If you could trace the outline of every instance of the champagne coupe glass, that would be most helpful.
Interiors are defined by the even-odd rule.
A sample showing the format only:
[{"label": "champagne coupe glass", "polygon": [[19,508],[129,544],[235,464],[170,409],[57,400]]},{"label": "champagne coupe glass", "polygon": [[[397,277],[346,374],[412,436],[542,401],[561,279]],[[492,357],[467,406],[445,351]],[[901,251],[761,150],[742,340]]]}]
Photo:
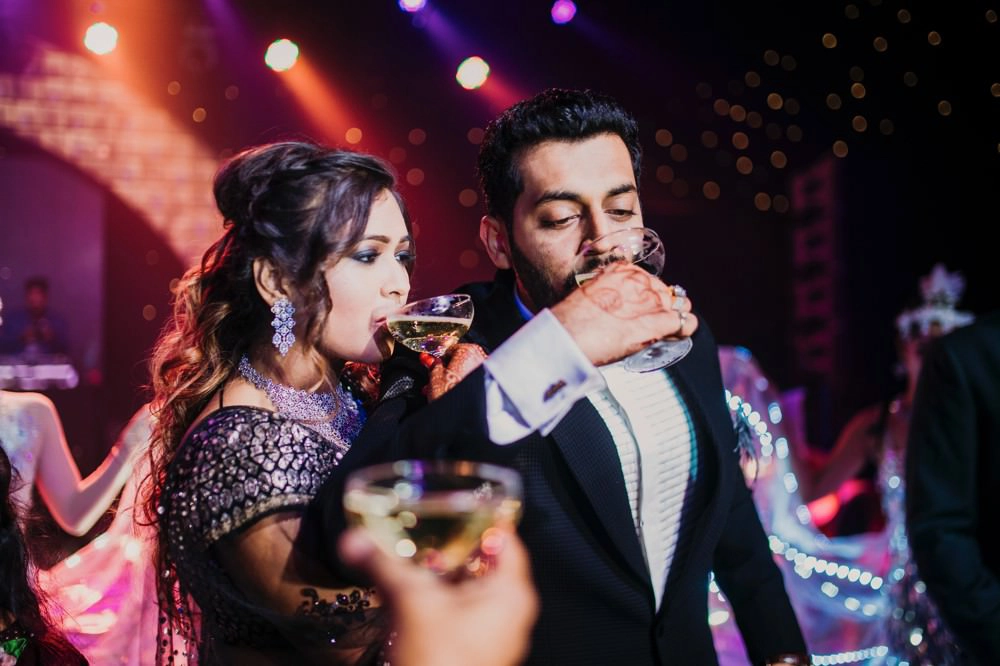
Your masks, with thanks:
[{"label": "champagne coupe glass", "polygon": [[472,562],[472,557],[482,544],[485,552],[490,529],[502,522],[516,523],[520,516],[522,497],[521,477],[514,469],[490,464],[458,460],[401,460],[375,465],[354,471],[346,479],[344,505],[349,524],[365,527],[379,547],[388,553],[409,559],[439,574],[449,574]]},{"label": "champagne coupe glass", "polygon": [[403,306],[387,317],[387,329],[401,344],[414,351],[428,353],[436,357],[441,357],[467,332],[472,322],[474,311],[473,304],[470,296],[463,294],[446,294],[412,302]]},{"label": "champagne coupe glass", "polygon": [[[660,276],[664,265],[665,252],[662,240],[651,228],[634,227],[614,231],[584,242],[575,259],[574,273],[578,286],[597,275],[603,267],[618,262],[633,263],[655,276]],[[624,360],[625,369],[632,372],[648,372],[668,367],[686,356],[693,346],[690,337],[657,341],[642,350],[631,355]]]}]

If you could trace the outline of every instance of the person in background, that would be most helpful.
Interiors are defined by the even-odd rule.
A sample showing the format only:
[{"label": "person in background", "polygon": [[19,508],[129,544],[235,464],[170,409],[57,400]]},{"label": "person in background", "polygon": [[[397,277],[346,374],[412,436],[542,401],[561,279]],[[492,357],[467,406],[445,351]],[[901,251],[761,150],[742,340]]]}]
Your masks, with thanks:
[{"label": "person in background", "polygon": [[963,664],[1000,665],[1000,506],[995,495],[1000,486],[1000,310],[983,316],[966,328],[952,332],[931,346],[925,358],[915,397],[906,457],[907,523],[916,567],[943,619],[969,657]]},{"label": "person in background", "polygon": [[16,485],[16,472],[4,450],[0,446],[0,666],[80,666],[88,663],[80,653],[71,645],[50,620],[44,602],[44,597],[33,585],[34,569],[30,562],[20,523],[19,512],[12,490]]},{"label": "person in background", "polygon": [[938,337],[971,322],[972,314],[955,309],[964,289],[964,280],[959,274],[948,272],[943,264],[936,264],[928,275],[921,279],[922,305],[902,311],[896,320],[898,354],[906,375],[906,384],[903,392],[886,403],[872,406],[861,411],[848,422],[829,455],[820,458],[799,456],[793,458],[800,494],[807,503],[836,490],[843,483],[858,474],[867,463],[878,465],[878,483],[888,535],[890,564],[886,592],[890,597],[886,625],[889,654],[914,666],[921,664],[939,666],[957,663],[958,653],[953,636],[939,616],[933,602],[927,595],[911,557],[906,531],[904,465],[914,399],[926,349]]},{"label": "person in background", "polygon": [[66,637],[93,664],[114,664],[118,666],[144,666],[155,663],[159,611],[156,597],[153,552],[156,534],[143,516],[140,488],[149,475],[149,456],[143,454],[147,449],[152,426],[148,403],[138,410],[122,433],[121,440],[131,451],[135,462],[117,502],[113,519],[102,532],[70,555],[38,573],[38,583],[52,601],[52,619],[59,622]]},{"label": "person in background", "polygon": [[[111,505],[126,481],[138,457],[145,449],[149,412],[141,408],[131,419],[102,463],[84,479],[80,474],[65,436],[60,418],[52,401],[41,393],[0,390],[0,442],[18,473],[21,482],[14,491],[17,501],[24,506],[29,506],[33,487],[37,487],[40,496],[58,525],[69,534],[81,536],[87,533]],[[5,328],[8,320],[0,302],[0,332]]]},{"label": "person in background", "polygon": [[27,279],[24,286],[25,305],[23,309],[9,312],[7,316],[7,326],[0,334],[0,352],[10,354],[33,356],[68,353],[68,329],[63,317],[49,310],[49,281],[40,275]]}]

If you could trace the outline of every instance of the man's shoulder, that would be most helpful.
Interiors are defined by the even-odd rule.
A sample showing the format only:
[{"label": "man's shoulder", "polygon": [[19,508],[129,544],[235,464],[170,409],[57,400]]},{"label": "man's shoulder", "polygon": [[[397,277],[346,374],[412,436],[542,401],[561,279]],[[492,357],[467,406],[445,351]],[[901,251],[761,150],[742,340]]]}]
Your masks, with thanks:
[{"label": "man's shoulder", "polygon": [[936,341],[929,351],[928,356],[932,358],[947,356],[959,362],[967,361],[978,362],[982,360],[984,355],[996,356],[1000,354],[1000,309],[981,316],[970,325],[959,328]]},{"label": "man's shoulder", "polygon": [[454,291],[458,293],[464,293],[472,296],[474,301],[485,301],[494,297],[499,293],[512,294],[514,280],[512,271],[499,270],[494,276],[492,280],[470,282],[457,287]]},{"label": "man's shoulder", "polygon": [[472,296],[475,309],[472,325],[465,341],[477,343],[488,351],[492,351],[517,330],[525,322],[515,305],[513,275],[508,271],[498,271],[493,281],[468,283],[455,290]]}]

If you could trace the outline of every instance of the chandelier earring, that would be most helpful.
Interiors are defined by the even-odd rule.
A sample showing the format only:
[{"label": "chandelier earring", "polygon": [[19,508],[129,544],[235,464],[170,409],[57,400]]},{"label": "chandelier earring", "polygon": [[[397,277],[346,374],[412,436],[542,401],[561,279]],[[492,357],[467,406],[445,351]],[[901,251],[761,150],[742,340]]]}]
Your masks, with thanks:
[{"label": "chandelier earring", "polygon": [[280,296],[271,307],[271,311],[275,316],[271,323],[274,330],[272,342],[282,357],[286,356],[295,339],[293,331],[295,322],[293,317],[295,308],[286,296]]}]

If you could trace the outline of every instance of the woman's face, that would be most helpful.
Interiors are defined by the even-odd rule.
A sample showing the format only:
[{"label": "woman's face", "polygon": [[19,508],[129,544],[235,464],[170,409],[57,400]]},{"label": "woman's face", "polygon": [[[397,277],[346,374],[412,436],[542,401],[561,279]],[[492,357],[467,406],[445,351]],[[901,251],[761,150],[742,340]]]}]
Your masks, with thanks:
[{"label": "woman's face", "polygon": [[393,350],[393,341],[385,326],[386,315],[406,302],[410,288],[408,268],[413,259],[412,240],[395,197],[384,191],[373,205],[363,238],[345,257],[323,270],[331,303],[331,308],[320,334],[319,349],[326,357],[337,360],[377,363],[388,357]]}]

